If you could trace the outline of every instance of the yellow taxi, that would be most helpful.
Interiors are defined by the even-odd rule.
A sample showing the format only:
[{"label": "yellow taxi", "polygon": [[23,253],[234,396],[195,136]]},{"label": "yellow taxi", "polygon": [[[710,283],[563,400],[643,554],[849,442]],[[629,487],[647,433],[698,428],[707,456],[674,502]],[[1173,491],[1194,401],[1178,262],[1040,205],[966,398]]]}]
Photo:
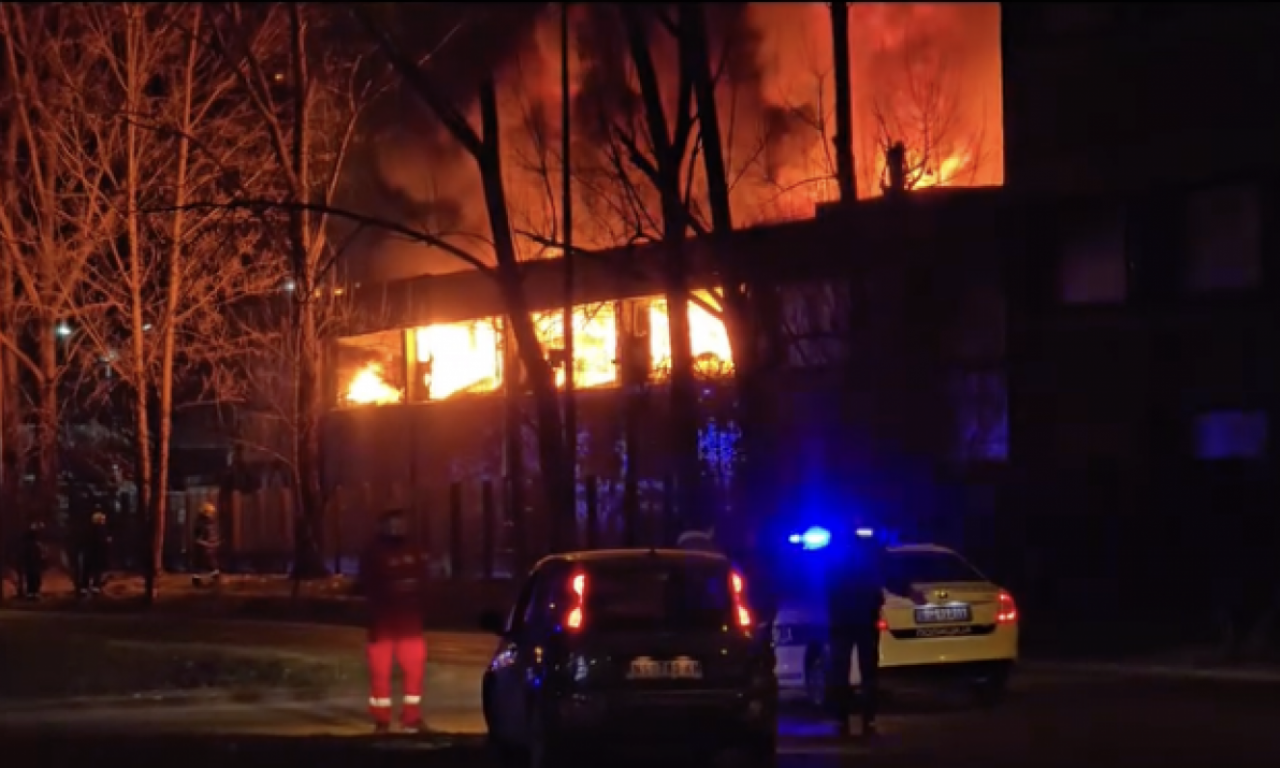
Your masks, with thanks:
[{"label": "yellow taxi", "polygon": [[[1019,653],[1018,611],[1013,596],[990,580],[956,551],[932,544],[899,544],[885,547],[886,566],[892,574],[889,583],[909,583],[913,587],[910,596],[887,593],[881,620],[880,666],[883,686],[890,687],[901,678],[960,682],[968,685],[981,703],[995,703],[1001,698]],[[807,594],[781,600],[774,623],[777,680],[781,692],[803,693],[816,706],[824,705],[827,659],[827,607],[816,589]],[[862,682],[856,665],[856,650],[849,683],[855,688]]]}]

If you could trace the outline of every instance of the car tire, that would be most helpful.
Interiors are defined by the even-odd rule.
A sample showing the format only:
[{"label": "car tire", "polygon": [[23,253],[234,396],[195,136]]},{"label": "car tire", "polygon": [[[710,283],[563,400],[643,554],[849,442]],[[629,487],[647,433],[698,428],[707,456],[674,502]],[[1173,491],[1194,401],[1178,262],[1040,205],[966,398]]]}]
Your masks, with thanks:
[{"label": "car tire", "polygon": [[489,750],[503,766],[517,766],[522,763],[523,752],[504,739],[494,728],[495,720],[492,701],[491,683],[487,678],[482,688],[482,709],[487,731],[486,743]]},{"label": "car tire", "polygon": [[828,655],[825,650],[813,649],[807,656],[805,671],[805,687],[806,699],[810,706],[821,712],[826,712],[828,707],[827,694],[827,673]]},{"label": "car tire", "polygon": [[529,737],[525,764],[530,768],[567,768],[574,764],[565,748],[560,735],[556,733],[541,706],[535,704],[530,708]]}]

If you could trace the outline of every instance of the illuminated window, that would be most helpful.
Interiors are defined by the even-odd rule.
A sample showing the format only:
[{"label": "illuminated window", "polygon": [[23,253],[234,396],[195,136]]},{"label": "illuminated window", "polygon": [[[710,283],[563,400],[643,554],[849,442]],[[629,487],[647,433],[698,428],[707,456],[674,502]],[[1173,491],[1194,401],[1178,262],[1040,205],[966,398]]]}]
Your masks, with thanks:
[{"label": "illuminated window", "polygon": [[403,373],[404,349],[400,331],[389,331],[339,339],[337,345],[338,404],[342,406],[383,405],[404,402]]},{"label": "illuminated window", "polygon": [[446,399],[457,394],[494,392],[502,385],[502,347],[500,340],[499,321],[495,318],[484,318],[478,320],[429,326],[416,329],[416,383],[421,386],[419,399],[436,401]]},{"label": "illuminated window", "polygon": [[[716,377],[729,375],[733,369],[731,346],[727,331],[722,320],[701,304],[718,310],[718,306],[713,297],[705,292],[695,292],[695,300],[690,300],[689,315],[691,343],[696,372],[702,375]],[[664,376],[670,373],[671,363],[670,328],[665,300],[655,299],[650,306],[650,346],[653,371]]]},{"label": "illuminated window", "polygon": [[1194,421],[1194,444],[1196,457],[1205,460],[1253,459],[1264,456],[1267,450],[1269,427],[1267,413],[1258,411],[1217,411],[1198,415]]},{"label": "illuminated window", "polygon": [[[576,388],[590,388],[615,384],[619,377],[616,363],[618,338],[616,309],[613,303],[601,303],[576,307],[574,311],[574,384]],[[564,347],[563,313],[559,311],[535,313],[534,321],[539,340],[547,354],[556,362]],[[556,365],[556,387],[563,387],[565,378],[563,365]]]}]

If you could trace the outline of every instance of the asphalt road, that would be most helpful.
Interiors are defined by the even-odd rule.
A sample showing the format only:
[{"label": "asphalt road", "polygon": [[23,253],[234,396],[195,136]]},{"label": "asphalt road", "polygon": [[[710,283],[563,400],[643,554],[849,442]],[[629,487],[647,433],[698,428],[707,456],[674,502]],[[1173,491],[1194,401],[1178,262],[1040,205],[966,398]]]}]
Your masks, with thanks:
[{"label": "asphalt road", "polygon": [[[799,710],[789,713],[782,726],[781,766],[967,766],[1031,768],[1037,766],[1280,766],[1280,687],[1265,684],[1159,680],[1030,668],[1018,678],[1008,701],[996,710],[974,710],[964,701],[931,691],[898,692],[883,718],[883,737],[874,743],[843,745]],[[45,707],[27,712],[9,706],[0,711],[0,745],[38,756],[45,766],[82,766],[86,755],[128,760],[134,768],[161,767],[180,760],[184,768],[278,766],[282,764],[347,765],[430,768],[477,767],[493,764],[484,751],[475,682],[492,644],[488,638],[464,635],[432,637],[434,670],[426,719],[438,733],[422,738],[399,737],[376,739],[369,736],[359,692],[312,701],[169,702],[82,704],[74,708]],[[227,642],[270,644],[307,653],[358,653],[360,633],[340,628],[234,624],[208,627]]]}]

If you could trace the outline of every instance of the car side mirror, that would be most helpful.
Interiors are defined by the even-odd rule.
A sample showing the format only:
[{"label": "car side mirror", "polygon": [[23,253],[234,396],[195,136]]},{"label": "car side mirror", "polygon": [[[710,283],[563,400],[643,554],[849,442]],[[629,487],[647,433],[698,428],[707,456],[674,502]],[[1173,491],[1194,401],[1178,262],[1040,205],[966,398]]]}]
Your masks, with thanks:
[{"label": "car side mirror", "polygon": [[479,628],[483,631],[492,634],[500,636],[506,634],[505,620],[502,614],[496,611],[490,610],[486,610],[481,613],[479,617]]}]

